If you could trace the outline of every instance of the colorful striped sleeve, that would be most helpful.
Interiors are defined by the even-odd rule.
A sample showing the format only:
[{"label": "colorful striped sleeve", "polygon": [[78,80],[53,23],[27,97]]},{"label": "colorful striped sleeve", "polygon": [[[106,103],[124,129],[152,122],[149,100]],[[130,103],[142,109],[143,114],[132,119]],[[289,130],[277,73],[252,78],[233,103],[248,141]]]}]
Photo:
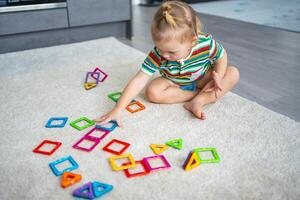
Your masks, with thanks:
[{"label": "colorful striped sleeve", "polygon": [[148,75],[148,76],[152,76],[155,72],[160,66],[161,62],[161,58],[158,53],[156,49],[154,48],[148,55],[144,61],[141,68],[141,71]]},{"label": "colorful striped sleeve", "polygon": [[209,59],[213,62],[214,62],[223,56],[224,52],[224,49],[222,45],[215,40],[216,39],[211,38],[210,47]]}]

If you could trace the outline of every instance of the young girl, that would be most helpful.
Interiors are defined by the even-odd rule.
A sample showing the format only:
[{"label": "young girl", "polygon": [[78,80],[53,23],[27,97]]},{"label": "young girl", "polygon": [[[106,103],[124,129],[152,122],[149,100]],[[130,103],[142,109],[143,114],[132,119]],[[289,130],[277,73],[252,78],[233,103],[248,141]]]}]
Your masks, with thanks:
[{"label": "young girl", "polygon": [[166,1],[160,6],[153,19],[151,27],[152,39],[155,45],[154,49],[149,53],[140,70],[130,82],[128,83],[115,107],[108,113],[95,121],[101,124],[104,124],[111,120],[115,120],[122,127],[121,112],[139,93],[146,85],[153,73],[158,70],[162,76],[155,79],[147,86],[145,93],[148,100],[155,103],[168,104],[186,102],[183,107],[202,120],[206,120],[206,116],[203,111],[203,107],[208,104],[215,102],[226,93],[234,87],[239,79],[239,72],[237,68],[232,66],[227,66],[227,55],[225,49],[209,35],[201,33],[201,26],[200,21],[194,10],[186,3],[179,1]]}]

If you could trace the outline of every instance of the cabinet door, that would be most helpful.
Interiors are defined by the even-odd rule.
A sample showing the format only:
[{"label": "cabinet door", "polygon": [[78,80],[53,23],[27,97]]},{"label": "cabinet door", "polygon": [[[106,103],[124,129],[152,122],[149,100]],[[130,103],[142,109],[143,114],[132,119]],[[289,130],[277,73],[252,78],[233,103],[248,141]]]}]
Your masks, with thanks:
[{"label": "cabinet door", "polygon": [[68,22],[67,11],[65,7],[60,9],[39,10],[33,11],[34,10],[29,11],[13,12],[4,13],[0,13],[0,35],[12,34],[30,32],[37,31],[54,29],[63,28],[68,28]]},{"label": "cabinet door", "polygon": [[130,20],[131,16],[131,0],[75,0],[68,0],[68,9],[70,26],[78,26],[95,24],[111,22],[124,21]]}]

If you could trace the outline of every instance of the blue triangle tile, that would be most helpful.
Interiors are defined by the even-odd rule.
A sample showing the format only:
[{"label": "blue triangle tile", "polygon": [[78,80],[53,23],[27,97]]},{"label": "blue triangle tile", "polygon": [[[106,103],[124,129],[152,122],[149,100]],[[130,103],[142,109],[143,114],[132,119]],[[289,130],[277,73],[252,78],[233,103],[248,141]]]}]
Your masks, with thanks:
[{"label": "blue triangle tile", "polygon": [[113,186],[111,185],[98,182],[96,182],[96,181],[92,183],[92,185],[95,197],[99,197],[112,190],[113,188]]},{"label": "blue triangle tile", "polygon": [[93,191],[93,186],[91,182],[89,182],[87,183],[73,191],[73,196],[74,196],[87,199],[94,199],[95,197]]}]

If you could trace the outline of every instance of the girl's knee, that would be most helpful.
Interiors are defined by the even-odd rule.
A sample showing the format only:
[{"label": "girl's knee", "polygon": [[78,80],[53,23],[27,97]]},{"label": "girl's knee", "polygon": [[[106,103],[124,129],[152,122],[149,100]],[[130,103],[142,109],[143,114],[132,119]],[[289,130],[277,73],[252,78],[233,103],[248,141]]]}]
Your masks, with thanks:
[{"label": "girl's knee", "polygon": [[161,99],[161,94],[158,93],[160,93],[158,89],[152,85],[151,84],[146,88],[145,93],[146,98],[151,102],[158,103],[159,103]]},{"label": "girl's knee", "polygon": [[230,76],[232,80],[236,83],[238,82],[240,78],[240,74],[238,68],[237,68],[234,66],[229,66],[227,72]]}]

